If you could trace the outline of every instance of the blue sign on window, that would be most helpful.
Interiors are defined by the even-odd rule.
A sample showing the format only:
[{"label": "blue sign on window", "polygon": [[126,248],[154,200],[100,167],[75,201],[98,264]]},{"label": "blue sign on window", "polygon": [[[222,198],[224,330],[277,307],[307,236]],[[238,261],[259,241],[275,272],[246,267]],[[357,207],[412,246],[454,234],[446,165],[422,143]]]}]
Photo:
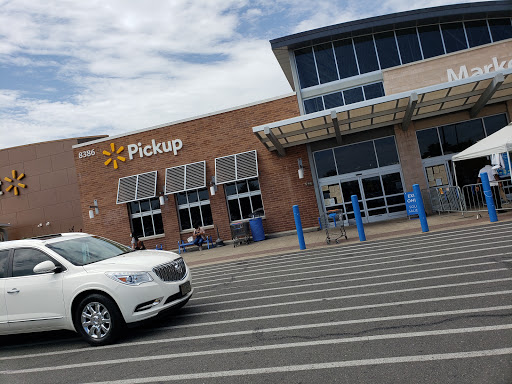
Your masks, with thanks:
[{"label": "blue sign on window", "polygon": [[408,215],[418,215],[418,207],[416,197],[414,192],[405,192],[404,194],[407,212]]}]

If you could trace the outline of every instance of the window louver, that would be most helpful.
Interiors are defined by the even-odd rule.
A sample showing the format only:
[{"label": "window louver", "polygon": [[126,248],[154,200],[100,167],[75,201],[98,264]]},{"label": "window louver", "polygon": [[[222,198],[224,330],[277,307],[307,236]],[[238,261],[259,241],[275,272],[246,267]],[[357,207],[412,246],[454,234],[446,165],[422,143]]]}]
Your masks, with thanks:
[{"label": "window louver", "polygon": [[165,194],[171,194],[206,187],[206,178],[205,161],[193,163],[166,169]]},{"label": "window louver", "polygon": [[251,151],[214,159],[215,160],[215,170],[216,184],[221,184],[258,177],[257,155],[255,150]]},{"label": "window louver", "polygon": [[117,204],[121,204],[144,199],[148,199],[156,196],[156,191],[157,171],[150,172],[126,177],[119,179],[117,200]]}]

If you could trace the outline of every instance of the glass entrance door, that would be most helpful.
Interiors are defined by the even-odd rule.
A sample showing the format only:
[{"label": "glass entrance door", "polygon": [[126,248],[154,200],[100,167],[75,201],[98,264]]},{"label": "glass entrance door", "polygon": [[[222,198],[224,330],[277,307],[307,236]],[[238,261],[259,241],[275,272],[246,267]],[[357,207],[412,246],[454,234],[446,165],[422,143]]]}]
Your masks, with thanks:
[{"label": "glass entrance door", "polygon": [[345,224],[354,224],[355,218],[351,200],[351,195],[357,195],[362,218],[365,223],[389,219],[395,217],[400,217],[406,214],[403,194],[404,190],[400,172],[375,172],[358,174],[349,178],[342,178],[336,183],[327,184],[321,185],[324,201],[325,210],[344,209]]}]

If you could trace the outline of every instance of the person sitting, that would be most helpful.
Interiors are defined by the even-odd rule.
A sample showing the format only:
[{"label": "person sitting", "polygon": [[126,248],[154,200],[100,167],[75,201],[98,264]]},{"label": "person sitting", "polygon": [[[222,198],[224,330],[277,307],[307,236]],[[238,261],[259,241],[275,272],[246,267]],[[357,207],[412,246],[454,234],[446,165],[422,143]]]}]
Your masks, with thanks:
[{"label": "person sitting", "polygon": [[193,234],[193,244],[198,246],[200,251],[202,250],[202,245],[206,239],[204,229],[198,224],[196,224]]},{"label": "person sitting", "polygon": [[143,242],[144,241],[138,240],[135,248],[137,250],[145,250],[146,248]]}]

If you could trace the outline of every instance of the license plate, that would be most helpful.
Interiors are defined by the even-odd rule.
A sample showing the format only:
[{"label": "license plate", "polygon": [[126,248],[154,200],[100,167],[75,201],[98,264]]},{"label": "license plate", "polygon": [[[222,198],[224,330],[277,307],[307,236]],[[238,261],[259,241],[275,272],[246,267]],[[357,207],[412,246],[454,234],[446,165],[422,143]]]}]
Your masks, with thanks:
[{"label": "license plate", "polygon": [[191,291],[191,285],[190,281],[188,281],[181,285],[180,286],[180,291],[182,295],[185,295]]}]

